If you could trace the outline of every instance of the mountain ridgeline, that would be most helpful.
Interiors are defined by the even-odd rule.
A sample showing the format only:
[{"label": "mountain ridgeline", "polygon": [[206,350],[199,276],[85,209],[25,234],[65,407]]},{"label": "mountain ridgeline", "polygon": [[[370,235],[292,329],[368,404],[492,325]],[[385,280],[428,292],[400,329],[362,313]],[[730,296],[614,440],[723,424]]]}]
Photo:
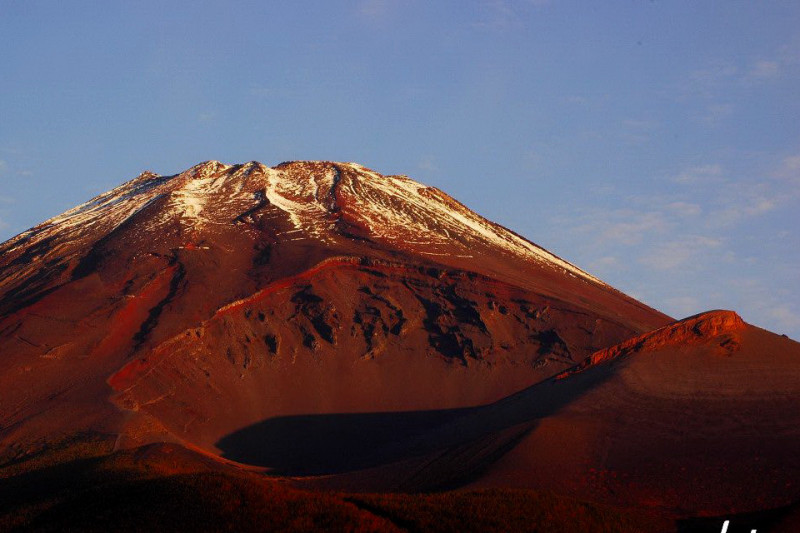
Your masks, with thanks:
[{"label": "mountain ridgeline", "polygon": [[0,245],[0,463],[21,464],[62,442],[107,442],[118,453],[181,449],[205,472],[250,472],[246,476],[289,476],[298,489],[386,492],[492,488],[553,491],[600,504],[645,509],[677,519],[789,507],[799,500],[797,445],[800,440],[800,349],[795,342],[743,323],[735,313],[718,311],[675,322],[517,234],[482,217],[439,190],[403,176],[385,176],[354,163],[290,162],[271,167],[255,162],[230,166],[211,160],[169,177],[148,172]]}]

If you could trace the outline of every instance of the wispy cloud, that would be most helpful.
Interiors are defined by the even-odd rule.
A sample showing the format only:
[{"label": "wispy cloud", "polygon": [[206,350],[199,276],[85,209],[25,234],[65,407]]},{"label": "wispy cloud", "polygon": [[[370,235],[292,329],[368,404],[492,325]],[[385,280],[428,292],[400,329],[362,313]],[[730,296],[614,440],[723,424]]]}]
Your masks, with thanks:
[{"label": "wispy cloud", "polygon": [[[739,239],[734,230],[747,221],[760,217],[784,207],[787,201],[786,187],[778,187],[767,177],[759,175],[729,175],[719,162],[690,166],[668,179],[683,186],[663,195],[631,195],[621,200],[629,207],[622,209],[586,209],[576,221],[574,214],[560,221],[560,230],[569,232],[577,241],[592,243],[584,248],[590,256],[585,262],[600,274],[630,271],[630,262],[671,277],[688,272],[707,272],[716,265],[747,262],[747,257],[738,257],[736,253]],[[800,172],[800,157],[789,156],[781,163],[780,172],[783,180]],[[629,261],[619,261],[623,257]]]},{"label": "wispy cloud", "polygon": [[681,318],[682,317],[687,317],[703,311],[705,308],[698,297],[682,295],[684,296],[676,296],[665,299],[666,307],[664,311],[673,316]]},{"label": "wispy cloud", "polygon": [[691,261],[695,262],[699,256],[705,256],[711,251],[721,247],[722,242],[718,239],[700,235],[683,236],[680,240],[675,240],[657,245],[639,258],[639,263],[656,270],[673,270],[684,267]]},{"label": "wispy cloud", "polygon": [[761,197],[754,198],[740,198],[737,201],[719,209],[710,211],[706,221],[706,226],[714,229],[729,228],[741,223],[744,219],[765,214],[775,209],[776,203],[772,200]]},{"label": "wispy cloud", "polygon": [[708,198],[707,216],[706,223],[707,227],[729,227],[739,223],[746,219],[758,217],[796,203],[800,198],[800,155],[792,155],[783,158],[773,169],[766,168],[761,171],[752,171],[735,176],[727,176],[722,172],[717,172],[715,166],[695,167],[705,171],[685,171],[676,181],[687,185],[687,192],[697,193],[703,190],[704,186],[709,185],[702,194]]},{"label": "wispy cloud", "polygon": [[779,181],[789,185],[790,188],[788,192],[793,196],[800,195],[800,154],[785,157],[782,161],[774,176]]},{"label": "wispy cloud", "polygon": [[747,87],[753,84],[774,80],[780,77],[787,62],[783,54],[776,54],[774,58],[762,58],[752,61],[742,60],[738,61],[722,60],[708,64],[706,67],[694,70],[687,75],[685,79],[677,84],[675,93],[680,97],[699,97],[712,100],[717,100],[719,94],[734,87]]},{"label": "wispy cloud", "polygon": [[763,60],[763,59],[755,62],[748,73],[748,77],[752,79],[768,79],[777,77],[780,73],[780,62],[773,60]]},{"label": "wispy cloud", "polygon": [[[600,257],[638,256],[640,264],[659,269],[670,269],[685,265],[701,251],[718,250],[717,258],[721,260],[727,257],[724,242],[732,229],[745,222],[784,208],[800,197],[800,156],[792,155],[784,158],[772,179],[769,172],[731,175],[718,162],[690,166],[667,179],[682,186],[665,195],[630,195],[623,200],[628,207],[621,209],[589,209],[576,219],[574,215],[564,218],[562,227],[574,235],[593,244],[593,248]],[[614,247],[623,247],[627,251],[614,250]],[[674,235],[681,235],[680,244]]]},{"label": "wispy cloud", "polygon": [[775,209],[777,205],[776,200],[764,197],[758,197],[753,199],[749,204],[744,206],[743,210],[746,215],[755,216],[767,213]]},{"label": "wispy cloud", "polygon": [[8,169],[8,165],[6,161],[4,160],[0,160],[0,176],[4,175],[7,171]]},{"label": "wispy cloud", "polygon": [[800,307],[797,302],[787,298],[792,292],[783,292],[772,287],[767,279],[761,278],[750,278],[744,277],[725,280],[731,291],[737,295],[740,301],[746,301],[751,307],[748,314],[743,314],[744,319],[771,330],[777,333],[787,332],[795,335],[795,340],[800,340],[800,336],[796,336],[800,330]]},{"label": "wispy cloud", "polygon": [[800,329],[800,307],[792,300],[800,274],[797,251],[796,213],[800,206],[800,150],[779,155],[760,152],[742,153],[720,152],[714,156],[718,161],[699,162],[662,177],[668,190],[661,194],[630,194],[613,201],[627,205],[625,209],[584,208],[576,219],[574,211],[554,220],[554,224],[580,252],[574,256],[592,272],[629,293],[638,292],[645,300],[673,316],[687,316],[713,307],[726,307],[742,312],[745,319],[773,331],[797,334]]},{"label": "wispy cloud", "polygon": [[784,158],[782,165],[782,169],[789,172],[800,172],[800,155],[793,155],[788,157]]},{"label": "wispy cloud", "polygon": [[589,271],[602,278],[603,278],[616,272],[622,271],[626,269],[626,265],[615,256],[611,255],[606,255],[593,260],[585,266],[588,266]]},{"label": "wispy cloud", "polygon": [[661,212],[655,211],[643,211],[632,209],[620,209],[616,210],[593,210],[585,215],[580,224],[574,226],[572,231],[590,236],[593,243],[598,246],[617,245],[637,245],[644,241],[647,236],[664,233],[669,229],[669,224]]},{"label": "wispy cloud", "polygon": [[615,266],[619,264],[619,260],[613,256],[605,256],[599,258],[595,260],[593,264],[598,267],[604,267]]},{"label": "wispy cloud", "polygon": [[740,75],[740,68],[731,62],[722,61],[715,64],[711,64],[704,68],[695,70],[689,73],[685,79],[679,82],[676,88],[676,95],[681,98],[692,97],[697,97],[709,99],[715,98],[720,87],[729,84]]},{"label": "wispy cloud", "polygon": [[679,201],[669,203],[665,206],[666,210],[681,217],[696,217],[702,213],[702,209],[700,205],[695,203]]},{"label": "wispy cloud", "polygon": [[787,305],[780,305],[770,309],[768,313],[771,318],[775,320],[777,324],[786,330],[796,330],[800,329],[800,314]]},{"label": "wispy cloud", "polygon": [[719,183],[724,181],[724,173],[721,165],[716,163],[689,167],[673,177],[673,182],[684,184],[709,183]]},{"label": "wispy cloud", "polygon": [[699,106],[694,118],[709,127],[716,126],[736,113],[738,108],[731,103],[738,97],[757,88],[781,79],[791,67],[792,61],[786,53],[778,51],[771,57],[752,58],[722,59],[708,63],[704,67],[693,70],[677,81],[670,88],[672,97],[684,102],[693,101]]}]

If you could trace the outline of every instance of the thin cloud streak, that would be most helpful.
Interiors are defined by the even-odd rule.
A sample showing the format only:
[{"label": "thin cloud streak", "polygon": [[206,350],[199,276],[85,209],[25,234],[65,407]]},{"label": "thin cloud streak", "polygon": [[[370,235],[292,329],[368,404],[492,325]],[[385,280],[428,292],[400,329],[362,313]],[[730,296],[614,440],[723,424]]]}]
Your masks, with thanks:
[{"label": "thin cloud streak", "polygon": [[724,181],[724,173],[721,165],[715,163],[691,167],[681,172],[672,178],[675,183],[685,184],[702,183],[720,183]]},{"label": "thin cloud streak", "polygon": [[638,262],[646,267],[661,271],[685,268],[691,263],[695,266],[699,264],[698,258],[708,257],[710,251],[718,249],[723,245],[721,240],[699,235],[684,236],[679,240],[675,240],[657,245],[644,255],[639,258]]}]

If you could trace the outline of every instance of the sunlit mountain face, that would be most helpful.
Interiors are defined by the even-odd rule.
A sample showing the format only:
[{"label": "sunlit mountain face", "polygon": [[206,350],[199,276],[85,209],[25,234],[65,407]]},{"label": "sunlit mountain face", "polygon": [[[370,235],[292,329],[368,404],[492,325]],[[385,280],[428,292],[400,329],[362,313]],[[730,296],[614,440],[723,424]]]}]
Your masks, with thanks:
[{"label": "sunlit mountain face", "polygon": [[[677,321],[629,297],[553,253],[480,216],[441,191],[403,176],[385,176],[354,163],[290,162],[271,167],[255,162],[231,166],[210,160],[171,177],[149,172],[0,244],[0,465],[0,527],[106,527],[211,527],[312,529],[413,530],[459,529],[508,530],[549,516],[583,529],[613,523],[615,530],[673,530],[717,526],[715,520],[729,515],[744,523],[794,524],[800,493],[800,344],[745,323],[733,311],[712,311]],[[153,522],[134,520],[146,508]],[[503,519],[491,522],[476,507]]]}]

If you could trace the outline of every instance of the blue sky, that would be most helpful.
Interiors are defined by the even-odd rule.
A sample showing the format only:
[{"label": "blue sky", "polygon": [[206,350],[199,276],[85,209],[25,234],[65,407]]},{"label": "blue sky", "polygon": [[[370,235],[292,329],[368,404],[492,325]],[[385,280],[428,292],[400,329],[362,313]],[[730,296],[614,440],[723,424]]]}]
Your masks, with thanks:
[{"label": "blue sky", "polygon": [[575,2],[552,0],[197,2],[53,2],[0,0],[0,241],[149,169],[167,175],[209,158],[229,163],[257,160],[269,164],[291,159],[325,159],[360,162],[383,173],[402,173],[441,188],[485,216],[511,228],[645,302],[677,317],[713,308],[734,308],[749,322],[800,339],[800,100],[800,2],[625,1]]}]

